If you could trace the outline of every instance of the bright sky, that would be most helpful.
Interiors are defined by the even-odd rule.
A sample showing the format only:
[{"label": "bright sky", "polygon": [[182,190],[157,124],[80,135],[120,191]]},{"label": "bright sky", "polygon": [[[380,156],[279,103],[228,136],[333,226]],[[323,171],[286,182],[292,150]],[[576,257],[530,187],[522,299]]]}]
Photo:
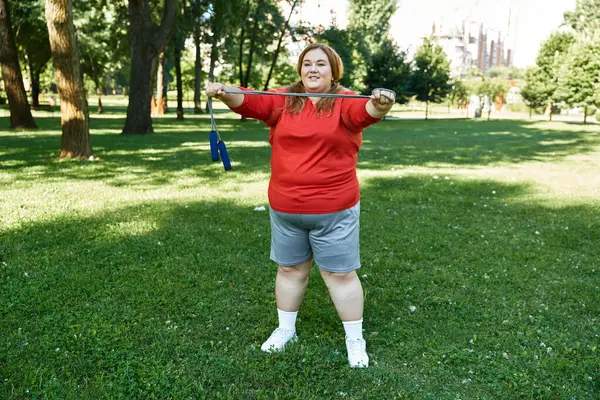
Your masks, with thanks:
[{"label": "bright sky", "polygon": [[[399,0],[398,12],[392,18],[392,34],[402,49],[419,45],[422,37],[430,33],[433,22],[469,19],[475,19],[490,28],[504,29],[508,22],[508,10],[511,6],[516,28],[514,46],[514,66],[523,67],[534,64],[536,55],[540,45],[554,29],[558,28],[562,21],[564,12],[575,8],[576,0]],[[338,25],[342,28],[346,25],[348,0],[306,0],[296,18],[303,19],[315,24],[329,25],[331,20],[331,9],[335,11]]]}]

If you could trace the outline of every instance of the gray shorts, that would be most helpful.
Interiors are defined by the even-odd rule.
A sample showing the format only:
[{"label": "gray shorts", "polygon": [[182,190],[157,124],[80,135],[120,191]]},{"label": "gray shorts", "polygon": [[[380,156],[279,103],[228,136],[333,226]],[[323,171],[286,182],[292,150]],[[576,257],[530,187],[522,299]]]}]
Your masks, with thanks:
[{"label": "gray shorts", "polygon": [[349,272],[360,268],[359,231],[360,202],[351,208],[334,213],[322,214],[291,214],[278,212],[270,209],[271,233],[271,247],[270,258],[281,266],[294,266],[313,258],[316,264],[322,269],[329,272]]}]

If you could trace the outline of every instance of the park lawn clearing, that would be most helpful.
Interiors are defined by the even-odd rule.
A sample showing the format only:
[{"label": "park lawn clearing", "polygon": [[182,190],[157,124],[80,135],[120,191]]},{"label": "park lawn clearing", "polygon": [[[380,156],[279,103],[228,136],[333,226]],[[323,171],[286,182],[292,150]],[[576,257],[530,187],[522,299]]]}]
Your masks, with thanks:
[{"label": "park lawn clearing", "polygon": [[315,267],[297,323],[299,342],[279,354],[262,354],[259,346],[277,324],[274,291],[275,266],[268,258],[270,240],[267,207],[270,150],[267,129],[255,120],[242,123],[230,113],[220,113],[216,122],[229,151],[234,170],[225,173],[221,163],[211,163],[208,139],[210,124],[206,116],[177,121],[172,118],[154,119],[155,135],[135,137],[119,135],[123,118],[93,118],[91,122],[95,162],[59,161],[60,119],[38,118],[39,132],[10,132],[5,117],[0,132],[0,287],[0,398],[18,399],[179,398],[284,399],[362,398],[475,399],[518,398],[600,398],[600,126],[508,120],[487,122],[470,120],[384,121],[366,130],[359,160],[361,187],[361,275],[366,297],[364,328],[372,367],[357,371],[347,367],[343,329]]}]

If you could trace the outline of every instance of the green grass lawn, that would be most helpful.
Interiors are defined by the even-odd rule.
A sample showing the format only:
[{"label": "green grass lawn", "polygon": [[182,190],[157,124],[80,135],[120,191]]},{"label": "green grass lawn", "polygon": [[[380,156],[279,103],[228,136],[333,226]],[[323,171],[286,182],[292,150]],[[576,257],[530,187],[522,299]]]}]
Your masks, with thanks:
[{"label": "green grass lawn", "polygon": [[60,127],[58,116],[37,119],[39,132],[9,132],[7,117],[0,120],[0,399],[199,399],[395,399],[600,399],[600,128],[596,125],[516,121],[412,120],[385,121],[366,130],[358,167],[362,187],[361,250],[363,267],[359,270],[366,296],[364,328],[372,363],[366,371],[347,368],[343,329],[316,268],[313,272],[297,326],[300,341],[280,354],[266,355],[258,348],[277,323],[273,284],[277,267],[269,259],[269,215],[253,208],[266,205],[270,150],[267,129],[255,120],[242,124],[230,113],[220,112],[217,124],[228,147],[234,170],[227,172],[210,158],[206,115],[180,122],[171,118],[155,119],[155,135],[135,137],[119,135],[125,119],[116,115],[91,120],[92,142],[97,162],[59,161]]}]

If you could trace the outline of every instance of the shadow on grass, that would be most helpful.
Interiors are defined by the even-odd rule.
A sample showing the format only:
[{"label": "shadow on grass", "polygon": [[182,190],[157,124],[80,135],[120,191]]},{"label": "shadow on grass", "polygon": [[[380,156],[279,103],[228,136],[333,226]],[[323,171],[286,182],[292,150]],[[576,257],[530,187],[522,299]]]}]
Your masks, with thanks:
[{"label": "shadow on grass", "polygon": [[600,146],[600,130],[593,127],[580,127],[576,130],[566,125],[514,120],[488,121],[458,120],[444,120],[420,121],[410,120],[386,121],[365,132],[363,146],[359,158],[361,167],[368,169],[389,169],[391,165],[436,166],[443,164],[464,166],[559,160],[569,155],[590,153]]},{"label": "shadow on grass", "polygon": [[597,206],[553,208],[521,202],[529,187],[486,181],[433,181],[426,175],[368,180],[362,189],[362,279],[366,295],[366,332],[373,366],[360,374],[346,367],[343,332],[321,279],[315,270],[298,322],[301,343],[278,355],[262,355],[257,348],[276,322],[273,288],[274,266],[268,259],[269,228],[268,215],[231,202],[145,202],[86,217],[64,215],[47,222],[30,222],[1,233],[0,249],[2,314],[0,360],[0,393],[19,397],[100,398],[160,397],[165,393],[178,398],[200,396],[242,398],[335,398],[341,386],[345,393],[367,393],[374,398],[392,398],[399,395],[420,398],[495,398],[491,394],[512,392],[515,397],[595,398],[600,392],[596,378],[598,370],[598,278],[600,227]]},{"label": "shadow on grass", "polygon": [[[6,133],[1,136],[0,163],[5,170],[38,167],[33,175],[21,174],[19,180],[36,179],[41,175],[49,179],[83,178],[98,179],[116,186],[123,184],[122,174],[134,171],[139,177],[134,184],[159,185],[177,179],[177,171],[192,170],[196,176],[213,179],[223,175],[223,170],[210,159],[208,136],[210,125],[208,116],[179,121],[169,118],[154,120],[156,134],[145,136],[119,136],[123,123],[123,119],[105,119],[95,118],[91,120],[93,150],[100,161],[94,163],[60,162],[56,160],[60,144],[58,119],[40,119],[40,133]],[[359,168],[377,170],[406,166],[426,166],[437,167],[443,165],[482,166],[499,163],[513,163],[560,160],[567,156],[595,151],[600,145],[600,132],[592,128],[573,130],[562,124],[551,125],[524,121],[493,121],[489,122],[454,120],[436,121],[403,121],[384,121],[365,131],[363,146],[359,155]],[[234,169],[228,175],[238,177],[251,173],[268,171],[270,152],[267,127],[256,121],[242,123],[236,119],[218,119],[217,124],[222,137],[227,144]]]}]

